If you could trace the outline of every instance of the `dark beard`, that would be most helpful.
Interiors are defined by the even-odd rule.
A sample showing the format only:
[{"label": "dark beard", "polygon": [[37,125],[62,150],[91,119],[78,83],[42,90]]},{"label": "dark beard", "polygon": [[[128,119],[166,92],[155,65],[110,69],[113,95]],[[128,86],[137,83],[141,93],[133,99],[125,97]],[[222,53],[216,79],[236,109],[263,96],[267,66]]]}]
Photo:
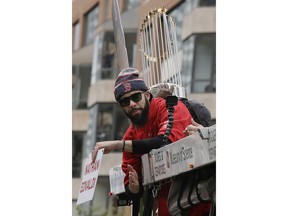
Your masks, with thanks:
[{"label": "dark beard", "polygon": [[145,96],[145,105],[143,109],[141,110],[143,111],[141,115],[133,116],[129,114],[124,111],[126,115],[130,120],[133,125],[133,126],[138,127],[142,126],[146,123],[148,116],[149,109],[150,105],[148,100]]}]

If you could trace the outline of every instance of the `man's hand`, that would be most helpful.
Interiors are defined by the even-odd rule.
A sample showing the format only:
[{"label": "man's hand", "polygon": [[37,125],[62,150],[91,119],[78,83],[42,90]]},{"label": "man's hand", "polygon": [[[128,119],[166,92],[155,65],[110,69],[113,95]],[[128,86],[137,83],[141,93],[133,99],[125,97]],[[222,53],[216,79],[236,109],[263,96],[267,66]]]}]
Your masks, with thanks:
[{"label": "man's hand", "polygon": [[197,121],[196,123],[192,117],[191,122],[191,124],[187,126],[185,130],[183,132],[186,136],[191,135],[196,132],[197,132],[199,128],[205,128],[200,124],[197,123]]},{"label": "man's hand", "polygon": [[109,141],[97,142],[94,148],[93,147],[92,156],[92,162],[95,162],[96,157],[98,150],[104,148],[104,154],[107,154],[114,150],[117,150],[122,149],[122,141],[116,140],[114,141]]},{"label": "man's hand", "polygon": [[139,193],[139,186],[138,175],[135,169],[130,165],[127,166],[127,167],[129,171],[129,188],[130,192],[135,193],[135,194]]}]

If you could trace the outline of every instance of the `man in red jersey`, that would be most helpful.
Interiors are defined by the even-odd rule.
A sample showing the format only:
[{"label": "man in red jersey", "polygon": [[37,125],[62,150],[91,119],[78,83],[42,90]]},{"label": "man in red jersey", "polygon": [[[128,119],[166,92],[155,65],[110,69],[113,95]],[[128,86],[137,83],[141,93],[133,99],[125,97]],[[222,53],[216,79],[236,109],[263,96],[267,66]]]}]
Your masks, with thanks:
[{"label": "man in red jersey", "polygon": [[[168,121],[168,116],[165,98],[153,98],[152,94],[148,91],[148,88],[143,80],[139,76],[138,70],[131,68],[126,68],[121,71],[115,83],[115,87],[114,94],[116,99],[131,122],[130,126],[125,133],[122,140],[97,142],[92,153],[93,162],[99,149],[104,148],[104,153],[109,153],[110,151],[119,149],[123,151],[122,165],[122,169],[125,174],[124,182],[127,198],[136,202],[142,196],[143,192],[141,168],[141,156],[147,153],[153,149],[159,148],[163,143],[163,138],[167,129]],[[174,106],[174,111],[173,115],[174,119],[173,126],[170,134],[168,137],[168,142],[174,142],[185,137],[184,131],[185,131],[187,125],[191,124],[191,116],[185,105],[179,100],[178,104]],[[170,183],[166,183],[165,185],[162,185],[157,197],[158,205],[158,216],[170,216],[167,204],[167,198],[169,191]],[[133,215],[137,213],[133,210]]]}]

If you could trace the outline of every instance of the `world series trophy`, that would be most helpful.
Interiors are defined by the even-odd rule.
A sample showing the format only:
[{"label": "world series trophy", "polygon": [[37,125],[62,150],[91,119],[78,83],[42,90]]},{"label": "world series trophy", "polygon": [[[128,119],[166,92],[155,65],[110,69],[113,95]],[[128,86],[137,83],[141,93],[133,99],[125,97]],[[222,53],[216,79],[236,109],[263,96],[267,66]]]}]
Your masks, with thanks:
[{"label": "world series trophy", "polygon": [[141,56],[143,78],[146,84],[150,87],[150,91],[153,95],[156,94],[159,88],[162,84],[166,84],[170,87],[173,86],[174,90],[173,95],[182,98],[186,98],[186,91],[182,86],[177,44],[176,29],[176,24],[174,19],[166,14],[167,10],[165,7],[152,10],[143,18],[139,32],[139,49]]}]

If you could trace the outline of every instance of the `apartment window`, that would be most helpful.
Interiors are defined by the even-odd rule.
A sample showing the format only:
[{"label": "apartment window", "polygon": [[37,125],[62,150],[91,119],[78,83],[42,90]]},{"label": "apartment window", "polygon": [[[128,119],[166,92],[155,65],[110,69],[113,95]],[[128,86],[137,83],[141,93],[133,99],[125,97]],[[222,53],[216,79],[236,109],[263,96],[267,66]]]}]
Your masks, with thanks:
[{"label": "apartment window", "polygon": [[182,82],[184,88],[192,90],[191,92],[199,93],[208,92],[216,92],[216,34],[214,33],[212,34],[200,34],[194,35],[189,38],[183,42],[183,53],[182,76]]},{"label": "apartment window", "polygon": [[125,132],[129,125],[129,121],[121,107],[117,104],[113,103],[104,103],[99,105],[97,118],[96,137],[96,141],[115,140],[121,140]]},{"label": "apartment window", "polygon": [[112,140],[113,138],[113,104],[100,104],[99,106],[97,118],[97,134],[96,139],[97,141]]},{"label": "apartment window", "polygon": [[76,132],[72,132],[72,177],[75,178],[80,178],[81,176],[82,163],[83,147],[84,142],[85,138],[85,133]]},{"label": "apartment window", "polygon": [[[101,70],[100,79],[116,79],[118,75],[119,70],[118,69],[118,61],[116,51],[116,47],[114,35],[114,32],[105,32],[103,40],[102,61],[102,65]],[[129,65],[132,66],[134,62],[133,63],[134,51],[134,47],[136,44],[136,33],[134,32],[124,32],[125,38],[127,52],[128,60]]]},{"label": "apartment window", "polygon": [[137,36],[136,38],[137,34],[136,31],[128,32],[126,31],[125,35],[125,39],[127,51],[128,59],[129,66],[131,66],[135,65],[135,58],[134,60],[135,55],[134,50],[136,53],[136,49],[134,49],[136,45],[137,41]]},{"label": "apartment window", "polygon": [[73,50],[75,50],[79,49],[79,45],[80,33],[80,25],[78,21],[77,23],[73,25]]},{"label": "apartment window", "polygon": [[86,109],[87,107],[88,92],[90,84],[91,74],[91,65],[73,65],[72,68],[72,108],[75,109]]},{"label": "apartment window", "polygon": [[183,87],[185,87],[189,93],[191,91],[192,81],[192,71],[194,52],[195,37],[193,34],[192,36],[187,39],[188,40],[183,41],[183,48],[182,67],[181,71],[182,83]]},{"label": "apartment window", "polygon": [[100,7],[96,6],[85,15],[85,45],[89,44],[93,42],[96,34],[96,27],[99,21],[99,8]]},{"label": "apartment window", "polygon": [[114,37],[114,32],[105,32],[103,40],[102,57],[102,66],[101,70],[100,79],[116,79],[117,75],[117,70],[118,64],[116,51],[116,47]]}]

